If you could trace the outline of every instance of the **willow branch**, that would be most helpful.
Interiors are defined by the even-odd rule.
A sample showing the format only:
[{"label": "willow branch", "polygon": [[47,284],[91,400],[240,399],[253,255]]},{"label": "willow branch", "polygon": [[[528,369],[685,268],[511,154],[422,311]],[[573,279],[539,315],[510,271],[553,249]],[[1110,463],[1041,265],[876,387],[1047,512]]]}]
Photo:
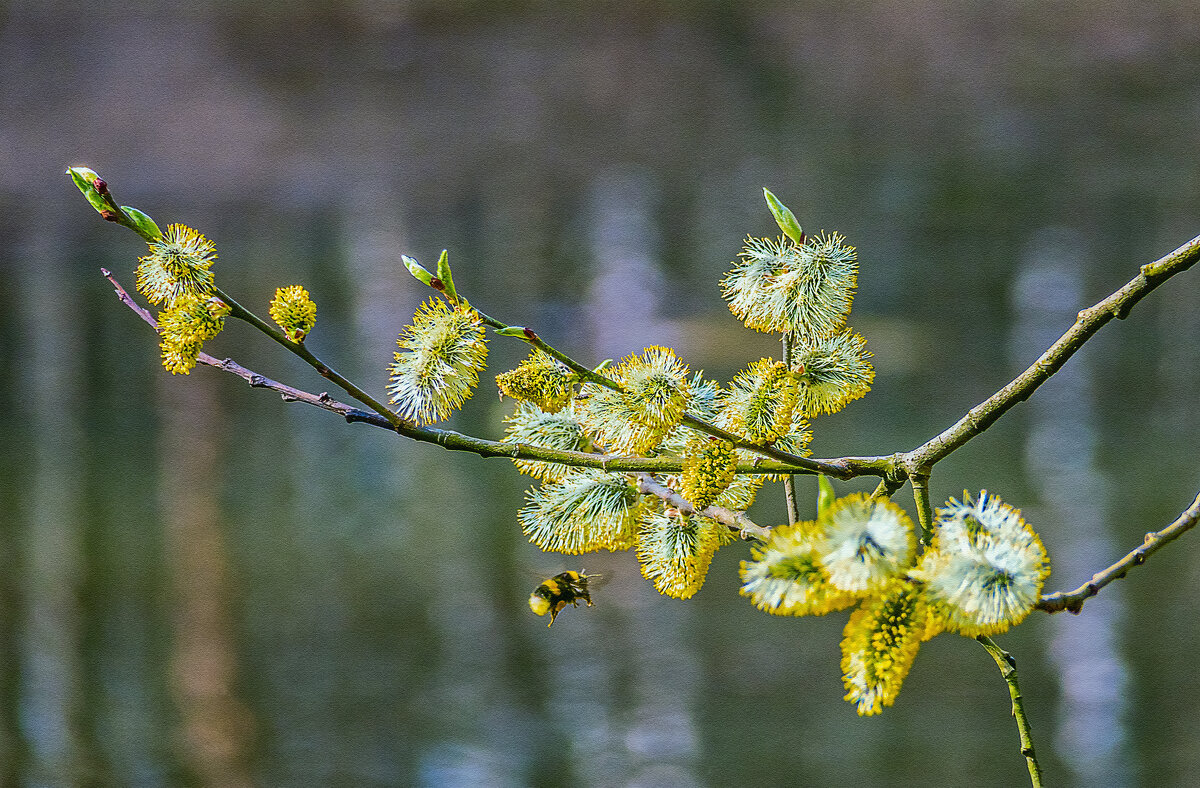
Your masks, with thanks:
[{"label": "willow branch", "polygon": [[[487,440],[450,430],[420,427],[401,419],[396,422],[378,413],[360,409],[333,399],[327,393],[315,394],[279,382],[242,366],[231,359],[221,360],[202,352],[197,362],[237,375],[255,387],[277,391],[287,401],[302,402],[343,416],[348,422],[370,424],[418,441],[436,444],[450,450],[470,452],[485,457],[499,457],[557,463],[580,467],[593,468],[615,473],[678,473],[682,471],[682,458],[603,455],[542,447],[529,444]],[[158,326],[154,316],[134,300],[108,270],[100,270],[113,286],[119,299],[145,322],[157,331]],[[757,460],[738,464],[737,472],[743,474],[786,473],[799,472],[792,466],[784,463]]]},{"label": "willow branch", "polygon": [[[692,414],[685,413],[681,421],[685,426],[729,442],[741,448],[792,466],[792,473],[818,474],[822,473],[840,478],[850,478],[858,473],[847,475],[847,466],[803,457],[753,442],[718,427]],[[587,367],[563,352],[545,342],[536,332],[529,328],[510,326],[490,316],[476,310],[483,322],[499,331],[522,328],[520,336],[511,334],[558,360],[585,380],[621,393],[624,389],[619,383],[604,375]],[[861,473],[882,472],[864,468]]]},{"label": "willow branch", "polygon": [[1023,698],[1019,686],[1015,659],[1007,652],[1002,649],[988,636],[980,635],[976,639],[991,655],[1000,669],[1008,687],[1012,703],[1012,714],[1016,721],[1020,738],[1021,752],[1025,758],[1033,788],[1039,788],[1043,785],[1041,770],[1036,757],[1030,724],[1024,710]]},{"label": "willow branch", "polygon": [[985,430],[1016,404],[1026,399],[1046,380],[1058,371],[1073,354],[1102,327],[1114,318],[1123,319],[1138,302],[1169,278],[1188,269],[1200,259],[1200,237],[1197,237],[1156,261],[1142,266],[1137,276],[1121,288],[1096,304],[1079,312],[1075,323],[1038,358],[1031,366],[986,400],[973,408],[951,427],[929,441],[904,455],[904,466],[910,470],[930,466],[948,455]]},{"label": "willow branch", "polygon": [[647,473],[638,473],[638,490],[644,494],[654,495],[685,514],[698,514],[715,520],[739,532],[742,538],[753,537],[765,541],[770,534],[770,529],[756,524],[743,513],[713,505],[698,510],[678,493],[663,485]]},{"label": "willow branch", "polygon": [[1164,529],[1146,534],[1143,543],[1112,565],[1093,575],[1090,581],[1070,592],[1058,592],[1042,597],[1036,606],[1043,611],[1054,613],[1066,610],[1077,615],[1086,600],[1098,594],[1101,589],[1112,582],[1125,576],[1130,568],[1144,564],[1152,554],[1190,529],[1200,521],[1200,494],[1177,519]]}]

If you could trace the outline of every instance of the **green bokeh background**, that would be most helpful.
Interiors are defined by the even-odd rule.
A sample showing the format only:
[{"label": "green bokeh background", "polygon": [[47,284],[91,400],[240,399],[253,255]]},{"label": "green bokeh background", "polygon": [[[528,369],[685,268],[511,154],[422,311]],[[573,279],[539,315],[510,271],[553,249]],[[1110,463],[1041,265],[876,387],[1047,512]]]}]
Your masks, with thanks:
[{"label": "green bokeh background", "polygon": [[[1003,682],[985,651],[948,635],[924,645],[895,708],[863,720],[842,700],[838,646],[845,615],[787,621],[760,614],[735,593],[744,544],[723,548],[701,593],[686,603],[656,596],[627,553],[573,558],[540,554],[523,540],[514,518],[528,481],[504,461],[451,454],[291,403],[208,368],[174,379],[160,369],[153,334],[111,296],[101,265],[131,287],[140,239],[99,220],[62,172],[77,163],[100,171],[122,202],[199,229],[217,243],[221,286],[262,314],[276,286],[304,283],[320,306],[312,350],[379,394],[396,335],[425,294],[398,261],[402,252],[432,263],[448,247],[459,290],[495,317],[526,325],[587,362],[670,343],[695,367],[724,379],[777,347],[730,317],[716,285],[747,234],[777,234],[760,192],[768,184],[808,229],[837,229],[859,248],[861,271],[852,323],[875,353],[878,378],[870,396],[814,423],[817,456],[896,452],[922,443],[1023,368],[1086,307],[1200,230],[1200,27],[1193,3],[735,3],[229,2],[0,3],[0,498],[0,785],[591,785],[596,786],[1021,785],[1026,779]],[[935,499],[986,488],[1023,509],[1051,551],[1053,589],[1074,587],[1174,518],[1198,489],[1200,291],[1194,271],[1172,281],[1091,342],[1044,391],[936,468]],[[1055,785],[1191,785],[1200,782],[1200,744],[1190,710],[1199,704],[1196,548],[1188,536],[1071,617],[1037,615],[999,641],[1017,656],[1042,764]],[[592,610],[568,610],[550,630],[524,606],[539,577],[570,567],[608,576]],[[205,349],[302,388],[322,392],[325,382],[246,327],[233,326]],[[488,378],[450,427],[496,437],[507,409]],[[773,484],[751,514],[765,524],[783,519],[782,490]],[[519,343],[495,339],[489,361],[497,373],[524,355]],[[801,506],[813,506],[816,483],[804,480]]]}]

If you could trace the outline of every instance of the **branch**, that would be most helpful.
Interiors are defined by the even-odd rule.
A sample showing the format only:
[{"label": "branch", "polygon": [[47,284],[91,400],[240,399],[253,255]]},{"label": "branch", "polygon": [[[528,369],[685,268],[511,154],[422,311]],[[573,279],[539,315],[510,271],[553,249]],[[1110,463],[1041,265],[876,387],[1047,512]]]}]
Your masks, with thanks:
[{"label": "branch", "polygon": [[770,536],[770,529],[756,524],[742,513],[713,505],[698,510],[678,493],[656,481],[650,473],[638,473],[638,490],[644,494],[654,495],[685,514],[698,514],[715,520],[739,532],[742,538],[751,536],[764,541]]},{"label": "branch", "polygon": [[1008,687],[1012,703],[1012,714],[1017,722],[1021,746],[1021,753],[1025,757],[1033,788],[1041,788],[1042,784],[1041,770],[1036,758],[1030,725],[1024,711],[1023,698],[1019,686],[1015,659],[1008,653],[1002,649],[988,636],[980,635],[976,639],[991,655],[1000,669]]},{"label": "branch", "polygon": [[[785,503],[787,512],[788,524],[793,527],[800,519],[797,493],[794,474],[783,478],[783,483],[785,495]],[[792,336],[789,331],[782,336],[782,359],[787,370],[792,371]]]},{"label": "branch", "polygon": [[1058,371],[1069,358],[1104,325],[1114,318],[1124,319],[1135,304],[1169,278],[1188,269],[1200,259],[1200,237],[1197,237],[1157,261],[1142,266],[1138,275],[1124,286],[1100,302],[1079,312],[1075,323],[1028,368],[1000,390],[972,409],[951,427],[929,441],[904,455],[904,466],[910,470],[934,464],[985,430],[1013,406],[1029,397],[1042,383]]},{"label": "branch", "polygon": [[[846,479],[858,474],[847,475],[845,467],[835,463],[803,457],[750,441],[733,433],[729,432],[691,414],[685,413],[680,422],[691,428],[729,442],[736,446],[792,466],[792,473],[824,474]],[[521,328],[521,334],[508,333],[504,336],[514,336],[551,356],[562,363],[586,381],[620,392],[624,390],[619,383],[604,375],[587,367],[570,356],[547,343],[533,330],[525,327],[510,326],[482,312],[476,310],[483,322],[499,331]],[[861,472],[882,475],[882,471],[868,469]]]},{"label": "branch", "polygon": [[1193,527],[1200,519],[1200,494],[1172,524],[1157,532],[1146,533],[1143,544],[1109,567],[1093,575],[1089,582],[1070,592],[1058,592],[1042,597],[1035,607],[1049,613],[1055,613],[1064,610],[1077,614],[1081,611],[1084,601],[1098,594],[1101,589],[1110,583],[1125,576],[1130,568],[1144,564],[1149,556]]},{"label": "branch", "polygon": [[[332,399],[327,393],[313,394],[276,381],[242,366],[231,359],[221,360],[202,352],[197,362],[237,375],[257,388],[265,388],[279,392],[285,401],[303,402],[343,416],[348,422],[371,424],[418,441],[436,444],[450,450],[471,452],[484,457],[497,457],[559,463],[579,467],[594,468],[615,473],[678,473],[682,471],[682,458],[604,455],[540,447],[529,444],[487,440],[444,429],[418,427],[402,419],[392,420],[378,413],[373,413]],[[144,321],[157,331],[157,322],[150,312],[138,304],[106,269],[100,270],[113,286],[119,299]],[[737,472],[743,474],[785,473],[802,472],[789,464],[756,459],[752,462],[738,464]],[[328,373],[333,371],[321,364]]]}]

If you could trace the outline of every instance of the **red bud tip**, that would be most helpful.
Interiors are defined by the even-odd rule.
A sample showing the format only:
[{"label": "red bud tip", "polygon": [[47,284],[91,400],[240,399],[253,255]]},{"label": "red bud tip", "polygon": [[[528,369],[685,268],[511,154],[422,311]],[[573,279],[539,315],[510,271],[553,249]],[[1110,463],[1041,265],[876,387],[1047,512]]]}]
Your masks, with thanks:
[{"label": "red bud tip", "polygon": [[531,340],[536,340],[538,337],[534,331],[526,327],[523,330],[526,337]]},{"label": "red bud tip", "polygon": [[106,209],[99,212],[102,218],[108,221],[115,222],[119,220],[118,214],[114,211],[108,210]]},{"label": "red bud tip", "polygon": [[444,283],[437,277],[432,277],[430,281],[430,286],[434,288],[439,291],[444,291],[445,287]]},{"label": "red bud tip", "polygon": [[799,240],[799,245],[804,245],[806,240],[806,234],[802,232],[801,232]]},{"label": "red bud tip", "polygon": [[108,195],[107,183],[101,178],[97,177],[93,182],[93,186],[100,195]]}]

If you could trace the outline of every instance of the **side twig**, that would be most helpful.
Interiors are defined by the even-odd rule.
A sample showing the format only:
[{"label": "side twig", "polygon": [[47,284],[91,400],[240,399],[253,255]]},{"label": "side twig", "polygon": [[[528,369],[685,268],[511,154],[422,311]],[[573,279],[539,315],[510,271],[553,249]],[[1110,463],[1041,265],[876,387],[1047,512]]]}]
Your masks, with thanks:
[{"label": "side twig", "polygon": [[[343,416],[348,422],[368,424],[386,429],[415,440],[439,445],[447,449],[474,453],[484,457],[497,457],[554,462],[580,467],[594,468],[616,473],[677,473],[683,471],[681,458],[604,455],[553,449],[526,444],[487,440],[444,429],[418,427],[404,420],[395,423],[382,415],[357,408],[333,399],[327,393],[315,394],[286,385],[244,367],[231,359],[221,360],[202,352],[198,358],[199,363],[237,375],[254,387],[275,390],[286,401],[303,402]],[[105,269],[101,269],[121,301],[151,327],[157,330],[157,321],[150,312],[133,300],[112,274]],[[737,472],[749,474],[798,472],[791,464],[760,460],[755,462],[739,464]]]},{"label": "side twig", "polygon": [[1200,493],[1190,506],[1172,523],[1160,531],[1147,533],[1142,544],[1109,567],[1094,574],[1090,581],[1069,592],[1058,592],[1043,596],[1037,604],[1037,608],[1053,614],[1065,610],[1078,615],[1086,600],[1098,594],[1101,589],[1110,583],[1125,576],[1130,568],[1144,564],[1149,556],[1193,527],[1200,521]]},{"label": "side twig", "polygon": [[931,545],[933,536],[932,511],[928,486],[929,478],[928,473],[914,474],[909,477],[912,488],[921,532],[921,543],[926,546]]},{"label": "side twig", "polygon": [[1007,683],[1012,703],[1012,714],[1016,721],[1020,738],[1021,753],[1025,757],[1033,788],[1039,788],[1043,785],[1041,770],[1036,757],[1030,724],[1024,710],[1023,697],[1020,690],[1015,659],[1008,653],[1002,649],[988,636],[980,635],[975,639],[985,648],[995,661]]},{"label": "side twig", "polygon": [[686,514],[698,514],[715,520],[739,532],[743,539],[749,536],[765,541],[770,536],[770,529],[756,524],[742,513],[713,505],[698,510],[689,502],[676,492],[658,482],[651,474],[639,473],[638,478],[639,491],[645,494],[655,495],[671,506]]},{"label": "side twig", "polygon": [[[787,515],[789,525],[794,526],[800,519],[795,479],[795,475],[790,475],[784,478],[783,482]],[[792,338],[790,332],[784,332],[782,339],[782,359],[787,369],[791,371],[792,357]]]}]

